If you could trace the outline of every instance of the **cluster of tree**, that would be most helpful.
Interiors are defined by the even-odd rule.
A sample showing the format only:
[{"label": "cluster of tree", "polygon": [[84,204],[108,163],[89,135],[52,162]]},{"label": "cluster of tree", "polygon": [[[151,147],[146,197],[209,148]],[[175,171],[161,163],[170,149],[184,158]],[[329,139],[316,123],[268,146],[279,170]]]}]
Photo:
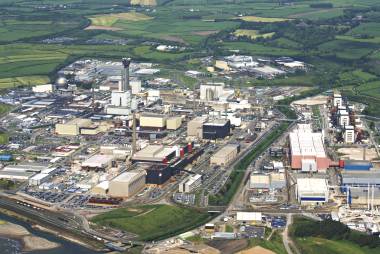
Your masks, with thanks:
[{"label": "cluster of tree", "polygon": [[293,227],[293,236],[298,237],[321,237],[326,239],[339,240],[347,240],[357,244],[361,246],[367,246],[373,248],[380,247],[380,238],[376,236],[366,234],[357,232],[350,229],[345,225],[339,222],[334,221],[330,220],[326,220],[318,222],[307,219],[297,219],[297,220]]}]

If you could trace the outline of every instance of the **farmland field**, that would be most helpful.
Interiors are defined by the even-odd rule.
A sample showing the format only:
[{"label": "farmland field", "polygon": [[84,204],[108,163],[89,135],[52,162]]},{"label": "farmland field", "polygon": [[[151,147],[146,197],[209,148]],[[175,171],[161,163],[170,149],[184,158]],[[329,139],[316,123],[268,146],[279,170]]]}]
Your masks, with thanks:
[{"label": "farmland field", "polygon": [[90,16],[89,18],[91,21],[91,25],[98,26],[110,26],[114,25],[117,21],[121,20],[130,21],[143,21],[152,19],[152,17],[150,17],[144,14],[136,12],[129,12],[125,13],[109,14],[104,15],[100,15]]},{"label": "farmland field", "polygon": [[374,81],[372,82],[366,83],[361,85],[356,88],[359,93],[360,94],[368,96],[378,98],[376,99],[380,99],[380,81]]},{"label": "farmland field", "polygon": [[239,29],[238,29],[234,32],[234,36],[235,35],[239,37],[240,36],[246,36],[254,40],[254,39],[261,38],[271,38],[275,34],[274,32],[270,33],[260,34],[259,31],[255,30]]},{"label": "farmland field", "polygon": [[261,22],[266,23],[281,22],[288,21],[288,19],[284,18],[273,18],[267,17],[249,16],[245,16],[237,18],[248,22]]}]

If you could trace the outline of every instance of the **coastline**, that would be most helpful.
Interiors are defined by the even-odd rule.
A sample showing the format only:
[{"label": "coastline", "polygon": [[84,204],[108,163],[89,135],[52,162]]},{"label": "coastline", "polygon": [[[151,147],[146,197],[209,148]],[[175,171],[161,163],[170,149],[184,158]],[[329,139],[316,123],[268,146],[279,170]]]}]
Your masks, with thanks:
[{"label": "coastline", "polygon": [[61,246],[59,243],[53,242],[48,240],[41,237],[35,236],[24,227],[10,222],[4,221],[0,221],[0,236],[4,238],[8,238],[19,242],[22,247],[22,251],[28,252],[32,251],[36,251],[49,250],[57,248]]},{"label": "coastline", "polygon": [[[58,238],[71,243],[76,244],[87,249],[92,251],[97,252],[101,251],[101,249],[89,244],[82,240],[74,237],[70,235],[38,224],[34,221],[24,216],[9,210],[0,207],[0,214],[7,216],[28,224],[34,230],[50,234]],[[24,239],[16,234],[11,234],[7,233],[1,234],[0,231],[0,236],[3,237],[18,241],[23,247],[28,248],[28,246],[23,246],[30,242],[28,237],[25,242]],[[27,251],[35,251],[34,249]],[[58,246],[54,248],[60,248]],[[0,226],[1,228],[1,223]]]}]

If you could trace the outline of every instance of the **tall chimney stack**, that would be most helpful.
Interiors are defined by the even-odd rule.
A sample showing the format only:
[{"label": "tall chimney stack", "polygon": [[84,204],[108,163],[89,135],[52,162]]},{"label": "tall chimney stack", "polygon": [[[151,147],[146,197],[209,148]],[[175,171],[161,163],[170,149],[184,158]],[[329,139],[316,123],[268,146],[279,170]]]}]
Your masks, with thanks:
[{"label": "tall chimney stack", "polygon": [[122,61],[123,67],[122,84],[122,91],[126,91],[130,88],[129,85],[129,69],[131,61],[131,58],[123,58]]}]

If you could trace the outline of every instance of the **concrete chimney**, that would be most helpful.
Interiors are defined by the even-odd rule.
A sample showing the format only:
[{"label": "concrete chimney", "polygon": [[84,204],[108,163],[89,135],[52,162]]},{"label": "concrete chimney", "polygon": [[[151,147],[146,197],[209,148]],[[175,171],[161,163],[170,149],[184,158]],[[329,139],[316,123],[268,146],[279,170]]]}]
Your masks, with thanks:
[{"label": "concrete chimney", "polygon": [[122,81],[122,91],[126,92],[129,88],[130,90],[129,81],[129,69],[131,61],[131,58],[123,58],[122,61],[123,66]]}]

